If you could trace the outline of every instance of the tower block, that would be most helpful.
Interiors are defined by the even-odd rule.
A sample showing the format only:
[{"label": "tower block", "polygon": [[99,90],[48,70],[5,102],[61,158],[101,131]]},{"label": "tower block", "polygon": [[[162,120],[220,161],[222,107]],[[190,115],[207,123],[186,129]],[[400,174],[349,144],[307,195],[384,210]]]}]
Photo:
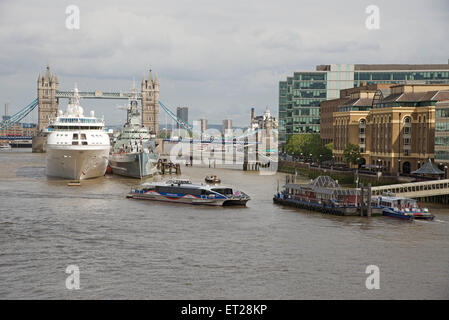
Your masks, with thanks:
[{"label": "tower block", "polygon": [[59,87],[59,83],[56,75],[50,73],[50,67],[47,65],[46,71],[44,75],[39,74],[37,82],[38,104],[38,132],[44,129],[48,126],[50,119],[51,119],[57,116],[58,108],[58,100],[56,97],[56,92]]},{"label": "tower block", "polygon": [[141,85],[142,103],[142,125],[150,130],[149,131],[155,134],[158,134],[158,127],[159,105],[158,103],[159,99],[159,83],[157,75],[154,80],[150,69],[147,80],[144,75]]}]

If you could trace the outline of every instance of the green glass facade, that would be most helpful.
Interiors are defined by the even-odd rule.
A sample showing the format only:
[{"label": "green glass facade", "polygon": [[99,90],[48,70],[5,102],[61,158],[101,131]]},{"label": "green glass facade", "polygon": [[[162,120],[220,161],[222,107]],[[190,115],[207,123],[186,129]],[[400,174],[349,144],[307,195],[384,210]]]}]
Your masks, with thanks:
[{"label": "green glass facade", "polygon": [[442,162],[449,162],[449,105],[448,101],[443,103],[438,103],[435,111],[436,115],[435,126],[435,162],[441,161]]},{"label": "green glass facade", "polygon": [[[446,70],[369,70],[360,70],[359,65],[338,64],[318,66],[317,71],[307,72],[294,72],[293,76],[279,82],[279,141],[282,146],[291,134],[304,133],[320,133],[320,110],[319,106],[322,100],[326,100],[339,98],[339,94],[341,89],[351,88],[361,86],[366,83],[368,85],[382,83],[449,83],[449,63]],[[375,69],[377,65],[369,65]]]},{"label": "green glass facade", "polygon": [[279,84],[279,120],[280,140],[287,138],[285,134],[302,133],[319,133],[319,105],[321,101],[326,99],[326,82],[327,74],[324,72],[309,72],[305,73],[294,73],[294,77],[288,77],[286,81],[281,81]]},{"label": "green glass facade", "polygon": [[414,72],[406,71],[388,71],[384,72],[378,71],[354,71],[354,86],[361,86],[366,81],[367,85],[379,83],[399,83],[413,82],[436,83],[447,83],[449,78],[449,71],[418,71]]}]

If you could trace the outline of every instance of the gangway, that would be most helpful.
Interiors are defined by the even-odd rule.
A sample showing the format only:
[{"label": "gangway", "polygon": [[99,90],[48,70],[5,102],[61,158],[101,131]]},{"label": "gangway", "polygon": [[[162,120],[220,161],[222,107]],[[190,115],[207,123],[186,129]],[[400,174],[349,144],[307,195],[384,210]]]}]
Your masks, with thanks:
[{"label": "gangway", "polygon": [[445,195],[449,195],[449,179],[445,179],[441,180],[437,180],[416,182],[400,184],[381,186],[376,186],[371,188],[372,196],[379,196],[383,194],[390,194],[396,196],[411,198],[420,198],[436,196]]}]

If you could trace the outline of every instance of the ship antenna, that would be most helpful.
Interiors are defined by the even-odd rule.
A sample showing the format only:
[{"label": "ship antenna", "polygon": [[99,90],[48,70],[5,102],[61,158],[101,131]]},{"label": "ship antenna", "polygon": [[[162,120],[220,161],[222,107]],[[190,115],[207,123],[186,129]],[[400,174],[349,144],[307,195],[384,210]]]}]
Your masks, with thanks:
[{"label": "ship antenna", "polygon": [[75,83],[74,94],[74,98],[76,106],[77,105],[79,104],[79,95],[78,90],[77,83]]}]

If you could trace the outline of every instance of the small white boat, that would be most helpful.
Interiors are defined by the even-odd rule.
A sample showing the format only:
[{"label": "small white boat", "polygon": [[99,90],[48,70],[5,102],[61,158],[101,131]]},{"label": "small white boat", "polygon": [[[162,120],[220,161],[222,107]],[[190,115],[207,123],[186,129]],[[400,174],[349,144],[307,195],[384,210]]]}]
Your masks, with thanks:
[{"label": "small white boat", "polygon": [[0,145],[0,151],[7,151],[11,150],[11,145],[8,143],[3,143],[1,144]]},{"label": "small white boat", "polygon": [[221,182],[220,178],[219,178],[215,175],[208,175],[205,177],[205,181],[208,183],[212,183],[214,184],[219,183]]}]

